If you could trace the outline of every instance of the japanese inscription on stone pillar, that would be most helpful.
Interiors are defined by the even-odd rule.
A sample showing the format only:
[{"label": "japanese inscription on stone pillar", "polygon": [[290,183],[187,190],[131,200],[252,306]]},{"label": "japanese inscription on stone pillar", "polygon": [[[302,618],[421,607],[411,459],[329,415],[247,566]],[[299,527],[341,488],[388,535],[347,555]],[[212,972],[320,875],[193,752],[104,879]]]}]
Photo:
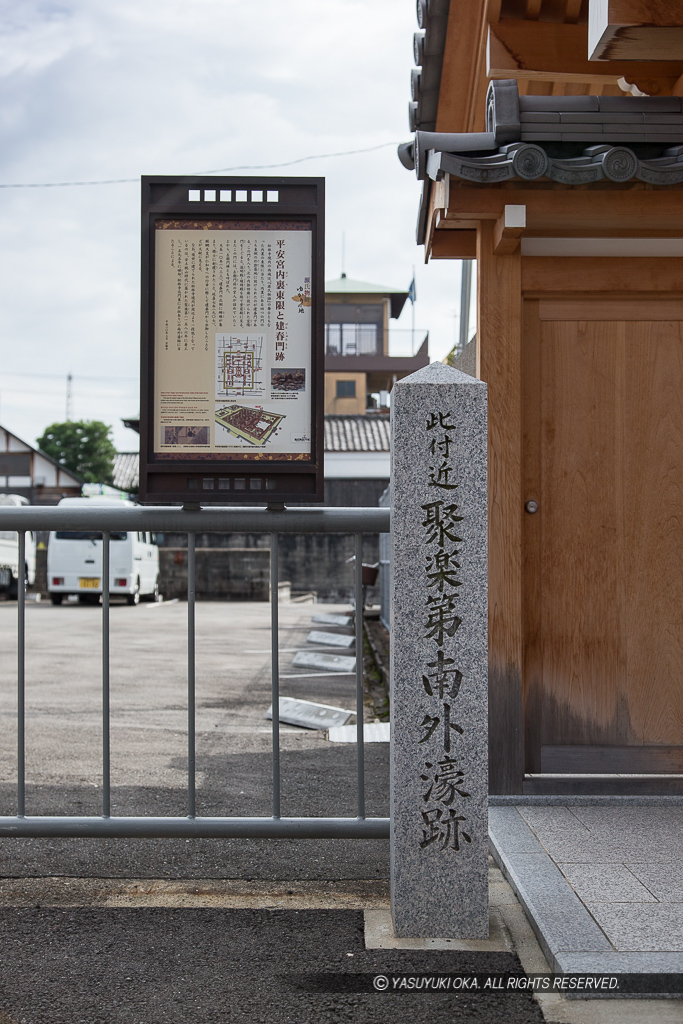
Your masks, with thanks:
[{"label": "japanese inscription on stone pillar", "polygon": [[392,908],[396,935],[476,938],[488,935],[487,852],[488,848],[487,711],[487,611],[486,384],[436,362],[396,384],[392,396]]}]

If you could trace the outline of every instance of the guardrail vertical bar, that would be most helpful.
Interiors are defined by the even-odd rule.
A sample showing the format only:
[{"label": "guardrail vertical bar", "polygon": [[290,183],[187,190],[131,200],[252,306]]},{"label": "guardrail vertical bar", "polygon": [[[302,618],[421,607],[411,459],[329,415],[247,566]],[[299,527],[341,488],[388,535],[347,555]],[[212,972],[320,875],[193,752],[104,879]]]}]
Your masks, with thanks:
[{"label": "guardrail vertical bar", "polygon": [[271,669],[272,691],[272,728],[273,792],[273,818],[280,818],[280,763],[279,730],[279,623],[278,615],[279,609],[279,536],[276,532],[271,537],[270,578],[271,620]]},{"label": "guardrail vertical bar", "polygon": [[357,728],[357,800],[358,818],[365,819],[364,751],[364,726],[363,722],[364,700],[363,667],[363,599],[362,570],[362,533],[355,533],[355,621],[356,657],[356,706]]},{"label": "guardrail vertical bar", "polygon": [[18,532],[18,577],[17,582],[18,624],[17,673],[18,688],[17,693],[17,814],[22,818],[25,814],[25,566],[26,562],[25,553],[25,532]]},{"label": "guardrail vertical bar", "polygon": [[102,755],[103,763],[103,817],[109,817],[111,807],[110,786],[111,774],[110,751],[110,621],[109,613],[110,605],[110,531],[104,531],[102,535],[102,683],[103,751]]},{"label": "guardrail vertical bar", "polygon": [[196,535],[188,532],[188,639],[187,643],[188,657],[188,817],[194,818],[196,814],[196,782],[195,778],[196,768],[195,708],[195,689],[196,675],[195,652],[195,608],[196,586]]}]

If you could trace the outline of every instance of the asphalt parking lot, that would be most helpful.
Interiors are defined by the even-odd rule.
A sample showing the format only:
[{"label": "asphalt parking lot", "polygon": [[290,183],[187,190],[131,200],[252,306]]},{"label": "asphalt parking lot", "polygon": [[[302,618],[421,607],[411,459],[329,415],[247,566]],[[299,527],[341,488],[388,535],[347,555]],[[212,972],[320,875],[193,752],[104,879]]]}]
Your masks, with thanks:
[{"label": "asphalt parking lot", "polygon": [[[414,993],[408,997],[369,990],[374,973],[489,970],[519,973],[521,965],[514,952],[473,953],[365,949],[362,907],[387,905],[389,856],[387,841],[3,839],[0,845],[0,1024],[221,1024],[225,1022],[375,1021],[492,1022],[500,1019],[501,997]],[[111,696],[112,814],[186,814],[187,605],[170,604],[111,607]],[[28,814],[101,814],[101,609],[93,606],[26,604],[26,749]],[[271,813],[271,727],[264,715],[270,703],[270,619],[266,604],[201,603],[196,606],[197,813],[264,816]],[[318,732],[282,725],[281,730],[282,814],[355,816],[356,745],[330,743]],[[291,666],[296,651],[316,649],[305,641],[315,613],[346,610],[331,606],[287,605],[280,606],[281,694],[351,708],[356,700],[354,675],[319,675]],[[2,602],[0,616],[0,814],[16,812],[16,603]],[[388,743],[366,745],[366,802],[369,815],[388,815],[389,795]],[[509,1024],[539,1024],[542,1014],[529,993],[517,993],[503,1004]]]},{"label": "asphalt parking lot", "polygon": [[[187,604],[181,603],[111,607],[111,714],[112,814],[186,815],[187,811]],[[26,605],[26,728],[27,814],[101,814],[101,608],[68,604],[56,608],[44,602]],[[271,814],[271,726],[264,716],[271,702],[269,606],[262,603],[204,603],[196,605],[197,814],[267,815]],[[300,841],[137,840],[9,840],[2,844],[0,868],[3,874],[48,874],[161,877],[369,878],[387,876],[388,843],[377,841],[307,841],[303,861]],[[320,732],[281,725],[282,814],[287,815],[355,815],[355,746],[330,744]],[[295,605],[280,606],[281,694],[351,708],[355,707],[354,675],[317,675],[291,665],[297,649],[316,650],[306,639],[315,612],[342,610],[335,606]],[[0,746],[0,811],[8,814],[16,811],[16,603],[0,603],[0,729],[6,741]],[[369,814],[388,814],[388,745],[367,745],[366,797]]]}]

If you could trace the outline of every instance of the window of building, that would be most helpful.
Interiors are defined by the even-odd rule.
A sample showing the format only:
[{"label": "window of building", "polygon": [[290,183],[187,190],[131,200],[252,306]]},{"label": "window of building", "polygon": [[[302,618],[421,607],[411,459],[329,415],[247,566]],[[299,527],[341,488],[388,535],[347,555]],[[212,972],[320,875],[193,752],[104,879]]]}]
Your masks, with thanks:
[{"label": "window of building", "polygon": [[356,384],[355,380],[336,380],[336,398],[356,398]]},{"label": "window of building", "polygon": [[329,323],[326,327],[326,351],[329,355],[340,356],[376,355],[380,350],[378,345],[379,329],[375,324]]},{"label": "window of building", "polygon": [[383,305],[368,303],[360,305],[354,305],[342,303],[326,303],[326,353],[335,356],[349,356],[372,355],[382,353],[382,341],[384,309]]}]

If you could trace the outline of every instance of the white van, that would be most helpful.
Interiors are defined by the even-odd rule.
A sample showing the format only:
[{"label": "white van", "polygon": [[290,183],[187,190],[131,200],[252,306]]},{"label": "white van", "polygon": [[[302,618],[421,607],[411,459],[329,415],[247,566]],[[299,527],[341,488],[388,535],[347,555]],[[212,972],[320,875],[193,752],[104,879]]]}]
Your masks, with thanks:
[{"label": "white van", "polygon": [[[51,531],[49,538],[47,563],[48,589],[53,604],[60,605],[65,595],[77,595],[82,603],[99,603],[102,592],[102,533],[90,530]],[[119,532],[111,531],[109,592],[111,597],[124,597],[129,605],[136,605],[140,599],[159,600],[159,555],[155,537],[147,532]],[[66,498],[59,501],[59,506],[81,507],[94,504],[116,504],[132,507],[135,503],[104,497]]]},{"label": "white van", "polygon": [[[20,573],[18,553],[18,535],[16,531],[0,531],[0,591],[4,591],[11,597],[16,597],[18,593],[18,582],[20,578]],[[25,539],[25,563],[23,569],[25,581],[29,586],[35,582],[36,568],[35,545],[34,533],[26,530]],[[24,496],[13,494],[2,494],[0,498],[0,505],[17,507],[30,504],[29,500]]]}]

